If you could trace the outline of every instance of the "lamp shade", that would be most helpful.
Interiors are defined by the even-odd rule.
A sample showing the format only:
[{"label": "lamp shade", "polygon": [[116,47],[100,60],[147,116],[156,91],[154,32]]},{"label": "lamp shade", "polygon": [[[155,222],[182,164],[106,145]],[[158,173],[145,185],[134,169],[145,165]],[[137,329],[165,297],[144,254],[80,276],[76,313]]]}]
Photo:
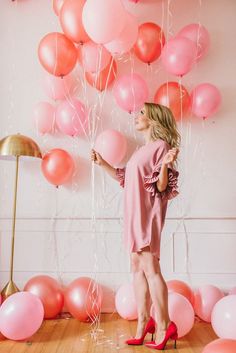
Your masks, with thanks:
[{"label": "lamp shade", "polygon": [[26,156],[38,158],[42,158],[41,152],[37,144],[30,138],[26,136],[20,134],[16,134],[14,135],[10,135],[0,140],[0,158],[3,159],[11,159],[18,156]]}]

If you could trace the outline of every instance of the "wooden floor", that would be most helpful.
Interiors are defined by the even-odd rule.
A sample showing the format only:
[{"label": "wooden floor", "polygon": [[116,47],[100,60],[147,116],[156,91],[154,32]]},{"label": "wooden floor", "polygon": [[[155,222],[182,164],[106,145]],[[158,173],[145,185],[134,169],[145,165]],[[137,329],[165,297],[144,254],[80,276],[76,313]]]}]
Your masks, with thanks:
[{"label": "wooden floor", "polygon": [[[34,353],[110,353],[114,352],[131,353],[156,352],[144,346],[128,346],[124,344],[124,340],[135,334],[136,321],[127,321],[120,318],[118,314],[115,313],[111,314],[102,314],[99,327],[96,328],[94,324],[82,323],[77,320],[71,318],[67,318],[55,320],[45,320],[39,331],[26,342],[16,342],[5,339],[0,340],[0,353],[23,353],[27,352]],[[200,322],[196,322],[190,333],[183,338],[177,341],[177,349],[174,349],[171,341],[166,348],[170,353],[201,353],[204,346],[211,341],[217,338],[212,329],[210,324]],[[145,339],[150,340],[150,336]]]}]

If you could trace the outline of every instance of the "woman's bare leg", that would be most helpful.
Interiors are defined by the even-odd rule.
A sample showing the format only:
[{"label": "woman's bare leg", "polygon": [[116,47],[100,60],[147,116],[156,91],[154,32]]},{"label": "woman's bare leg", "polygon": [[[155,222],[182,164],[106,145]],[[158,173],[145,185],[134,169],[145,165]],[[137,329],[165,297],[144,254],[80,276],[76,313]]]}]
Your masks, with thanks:
[{"label": "woman's bare leg", "polygon": [[162,276],[159,261],[156,257],[151,254],[149,246],[142,249],[141,255],[141,265],[143,269],[145,275],[147,279],[151,297],[154,307],[156,315],[157,326],[156,337],[155,341],[158,345],[164,338],[166,329],[170,321],[168,310],[168,291],[167,286]]},{"label": "woman's bare leg", "polygon": [[149,318],[150,296],[147,279],[146,278],[144,272],[141,267],[140,258],[140,254],[136,253],[132,253],[131,256],[131,263],[133,275],[133,280],[136,300],[138,313],[138,323],[135,338],[139,338],[142,336],[147,319]]}]

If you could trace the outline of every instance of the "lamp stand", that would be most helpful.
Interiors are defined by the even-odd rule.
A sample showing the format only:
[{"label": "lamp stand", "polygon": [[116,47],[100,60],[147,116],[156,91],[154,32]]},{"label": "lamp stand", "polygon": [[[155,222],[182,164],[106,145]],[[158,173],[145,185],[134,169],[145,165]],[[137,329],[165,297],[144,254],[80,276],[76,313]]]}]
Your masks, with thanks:
[{"label": "lamp stand", "polygon": [[17,196],[18,180],[19,160],[19,156],[16,156],[16,167],[15,180],[14,199],[13,217],[12,232],[11,250],[10,269],[10,279],[9,281],[3,289],[1,293],[3,300],[7,298],[9,296],[19,291],[19,290],[13,281],[14,261],[14,254],[15,234],[16,212]]}]

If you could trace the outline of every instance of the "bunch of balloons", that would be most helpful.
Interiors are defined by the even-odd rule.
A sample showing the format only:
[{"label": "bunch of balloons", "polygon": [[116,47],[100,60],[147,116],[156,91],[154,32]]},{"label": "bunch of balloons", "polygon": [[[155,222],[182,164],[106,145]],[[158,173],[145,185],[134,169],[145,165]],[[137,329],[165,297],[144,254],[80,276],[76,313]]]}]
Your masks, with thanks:
[{"label": "bunch of balloons", "polygon": [[32,277],[26,284],[23,291],[13,294],[4,301],[0,308],[0,332],[5,337],[14,340],[25,340],[31,337],[40,327],[44,319],[53,319],[62,311],[65,303],[67,309],[73,317],[78,319],[83,322],[94,321],[101,311],[101,306],[103,295],[101,286],[92,279],[87,277],[81,277],[75,280],[67,286],[64,291],[54,278],[44,275]]},{"label": "bunch of balloons", "polygon": [[[154,102],[168,106],[172,111],[174,116],[177,121],[190,111],[196,116],[204,119],[214,114],[219,108],[221,101],[221,95],[217,87],[209,83],[203,83],[195,87],[190,94],[184,86],[176,82],[167,82],[157,89],[154,99]],[[206,28],[202,25],[193,23],[182,28],[177,34],[177,35],[166,43],[162,51],[161,57],[164,68],[171,74],[181,77],[188,73],[200,59],[206,55],[209,49],[210,43],[210,37]]]}]

